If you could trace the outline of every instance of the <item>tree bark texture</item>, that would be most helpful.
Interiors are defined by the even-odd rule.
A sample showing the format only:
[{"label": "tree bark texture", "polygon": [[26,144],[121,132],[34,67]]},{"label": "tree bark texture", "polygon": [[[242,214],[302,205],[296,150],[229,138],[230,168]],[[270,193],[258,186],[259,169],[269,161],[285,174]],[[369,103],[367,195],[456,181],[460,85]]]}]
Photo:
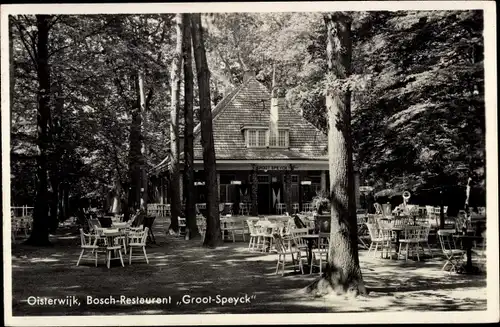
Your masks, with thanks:
[{"label": "tree bark texture", "polygon": [[199,239],[200,237],[196,222],[196,203],[195,194],[196,192],[194,182],[195,182],[194,171],[194,150],[193,145],[194,137],[193,133],[194,127],[193,100],[193,71],[192,62],[191,29],[190,14],[183,14],[183,42],[182,46],[184,78],[184,166],[185,186],[184,191],[186,195],[186,211],[185,213],[189,239]]},{"label": "tree bark texture", "polygon": [[33,217],[33,227],[32,232],[26,243],[33,245],[49,245],[48,196],[48,148],[50,144],[49,133],[49,123],[51,114],[50,105],[50,68],[48,60],[48,45],[50,16],[44,15],[36,15],[38,30],[36,44],[37,53],[36,57],[37,65],[38,93],[37,124],[37,141],[38,155],[36,160],[37,164],[36,177],[36,193]]},{"label": "tree bark texture", "polygon": [[128,203],[129,207],[134,209],[134,211],[140,208],[141,190],[141,165],[142,159],[141,148],[142,138],[141,131],[142,119],[140,103],[139,74],[137,74],[132,77],[134,80],[134,86],[136,94],[136,102],[132,108],[132,116],[129,139],[130,148],[129,153],[129,178],[130,182],[129,197]]},{"label": "tree bark texture", "polygon": [[176,233],[179,231],[178,218],[181,214],[180,174],[179,163],[179,149],[180,145],[179,134],[180,88],[181,81],[180,79],[182,63],[183,23],[183,15],[179,13],[175,16],[177,38],[174,57],[172,62],[171,77],[171,99],[170,122],[170,144],[171,156],[170,160],[171,192],[171,225],[168,229]]},{"label": "tree bark texture", "polygon": [[192,35],[199,93],[201,132],[201,140],[203,151],[203,156],[205,179],[205,183],[207,190],[207,226],[204,243],[204,246],[211,247],[216,247],[222,244],[222,238],[220,225],[219,206],[219,191],[217,185],[217,174],[213,132],[210,92],[210,76],[205,51],[201,21],[201,13],[191,14]]},{"label": "tree bark texture", "polygon": [[[366,293],[359,264],[357,241],[357,230],[352,153],[351,131],[350,92],[347,88],[336,88],[328,87],[326,101],[329,128],[328,135],[328,146],[330,181],[331,221],[331,225],[328,261],[324,275],[307,288],[318,295],[335,292],[339,294],[348,292],[353,294]],[[350,76],[352,47],[351,38],[351,18],[342,13],[324,14],[327,31],[327,56],[328,70],[337,79],[344,80]]]}]

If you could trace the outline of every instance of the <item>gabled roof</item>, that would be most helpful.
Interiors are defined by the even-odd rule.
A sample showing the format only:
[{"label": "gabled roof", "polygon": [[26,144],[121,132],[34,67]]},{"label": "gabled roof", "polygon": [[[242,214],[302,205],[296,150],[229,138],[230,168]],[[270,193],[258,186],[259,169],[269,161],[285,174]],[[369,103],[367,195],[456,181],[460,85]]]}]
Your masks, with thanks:
[{"label": "gabled roof", "polygon": [[[236,88],[212,109],[213,123],[213,129],[216,160],[264,160],[268,159],[277,160],[282,159],[291,160],[327,160],[327,136],[304,118],[297,110],[285,105],[279,108],[279,115],[278,126],[289,128],[289,148],[246,148],[244,134],[240,129],[245,125],[269,125],[270,113],[271,95],[267,88],[253,77],[249,77],[243,84]],[[201,131],[201,126],[199,123],[194,130],[194,160],[202,160]],[[166,166],[168,160],[164,160],[156,167],[161,169]]]}]

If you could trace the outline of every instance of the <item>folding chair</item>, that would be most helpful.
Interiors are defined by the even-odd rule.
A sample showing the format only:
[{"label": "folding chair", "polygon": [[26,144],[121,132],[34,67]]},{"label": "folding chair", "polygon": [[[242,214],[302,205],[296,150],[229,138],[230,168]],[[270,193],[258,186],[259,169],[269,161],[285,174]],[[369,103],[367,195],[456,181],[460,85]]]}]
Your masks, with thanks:
[{"label": "folding chair", "polygon": [[319,236],[318,247],[317,249],[313,249],[312,254],[312,259],[310,269],[310,274],[311,274],[314,266],[319,267],[319,271],[320,275],[322,273],[322,269],[323,261],[327,262],[328,260],[329,243],[330,235],[329,233],[320,233]]},{"label": "folding chair", "polygon": [[[276,270],[275,274],[278,274],[281,265],[281,274],[283,277],[286,263],[287,251],[282,236],[277,233],[273,233],[273,238],[276,250],[278,255],[277,260]],[[290,253],[292,258],[292,265],[294,269],[294,273],[296,271],[296,267],[298,266],[303,275],[303,267],[302,260],[300,260],[296,263],[293,253],[297,253],[297,258],[301,257],[298,249],[294,250],[290,249]]]},{"label": "folding chair", "polygon": [[458,271],[463,261],[463,256],[464,258],[465,250],[457,249],[453,238],[454,230],[439,230],[437,232],[442,250],[443,253],[446,259],[445,263],[441,270],[443,271],[448,265],[452,265],[451,266],[450,272],[454,271]]}]

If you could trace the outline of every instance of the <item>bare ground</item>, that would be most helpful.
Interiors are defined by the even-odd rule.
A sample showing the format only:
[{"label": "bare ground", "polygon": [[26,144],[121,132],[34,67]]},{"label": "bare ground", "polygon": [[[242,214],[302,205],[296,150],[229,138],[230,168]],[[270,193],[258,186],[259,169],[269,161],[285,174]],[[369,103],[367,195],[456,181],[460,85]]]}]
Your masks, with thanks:
[{"label": "bare ground", "polygon": [[[434,247],[435,258],[426,257],[421,261],[389,260],[367,254],[366,250],[360,250],[360,262],[365,283],[371,293],[366,297],[351,298],[345,297],[311,298],[300,291],[319,275],[301,275],[288,268],[283,276],[274,274],[277,254],[251,253],[247,251],[247,242],[226,243],[221,247],[214,250],[201,247],[201,241],[188,241],[165,233],[167,222],[157,221],[154,228],[157,243],[146,247],[150,263],[137,259],[123,267],[116,262],[107,270],[102,254],[97,268],[93,262],[83,262],[77,268],[76,263],[79,253],[79,237],[75,229],[62,229],[51,238],[55,246],[47,248],[34,248],[18,243],[12,245],[12,303],[14,316],[53,315],[100,315],[224,313],[291,313],[410,311],[445,311],[486,310],[486,275],[469,276],[440,271],[445,262],[438,249]],[[172,304],[160,304],[127,305],[123,304],[91,305],[86,303],[87,296],[119,299],[121,295],[129,297],[171,297]],[[53,298],[77,297],[82,305],[63,306],[29,305],[27,300],[30,296]],[[232,305],[217,303],[217,295],[224,297],[243,297],[246,293],[250,298],[250,303]],[[212,304],[179,304],[185,294],[194,297],[212,298]]]}]

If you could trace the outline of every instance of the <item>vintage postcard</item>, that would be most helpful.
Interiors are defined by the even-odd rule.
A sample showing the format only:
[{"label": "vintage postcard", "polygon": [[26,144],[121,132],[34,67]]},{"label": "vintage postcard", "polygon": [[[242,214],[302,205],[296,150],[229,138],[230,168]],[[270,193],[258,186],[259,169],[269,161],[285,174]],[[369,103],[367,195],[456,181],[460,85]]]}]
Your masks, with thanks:
[{"label": "vintage postcard", "polygon": [[1,6],[1,95],[4,323],[8,326],[138,326],[142,325],[430,323],[497,322],[499,318],[496,38],[496,14],[494,1],[343,1],[337,2],[266,2],[23,4]]}]

